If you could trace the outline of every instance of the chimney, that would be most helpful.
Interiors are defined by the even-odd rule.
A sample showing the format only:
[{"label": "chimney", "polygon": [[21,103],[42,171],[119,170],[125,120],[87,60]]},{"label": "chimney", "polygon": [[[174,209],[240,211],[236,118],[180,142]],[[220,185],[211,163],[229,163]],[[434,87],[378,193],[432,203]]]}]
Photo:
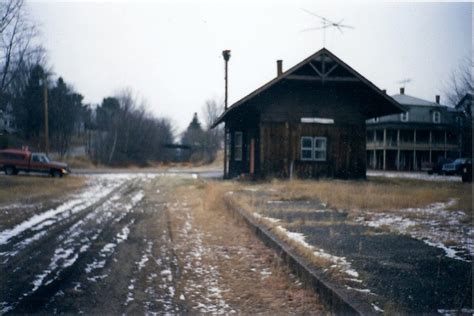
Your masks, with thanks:
[{"label": "chimney", "polygon": [[406,88],[402,87],[400,89],[400,94],[402,94],[403,95],[405,91],[405,89]]},{"label": "chimney", "polygon": [[282,68],[283,64],[282,66],[283,61],[281,60],[277,60],[277,76],[280,76],[283,72]]},{"label": "chimney", "polygon": [[387,94],[387,90],[385,89],[382,90],[384,94]]},{"label": "chimney", "polygon": [[440,95],[436,95],[435,97],[437,105],[438,104],[440,104]]}]

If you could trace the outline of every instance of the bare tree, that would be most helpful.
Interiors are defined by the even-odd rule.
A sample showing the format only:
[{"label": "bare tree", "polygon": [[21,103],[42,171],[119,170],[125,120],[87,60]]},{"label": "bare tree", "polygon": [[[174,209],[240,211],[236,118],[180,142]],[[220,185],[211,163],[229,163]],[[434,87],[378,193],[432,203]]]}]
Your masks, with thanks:
[{"label": "bare tree", "polygon": [[37,35],[35,26],[28,17],[25,9],[23,0],[8,0],[0,3],[0,90],[0,94],[5,94],[8,88],[15,78],[27,59],[34,55],[38,56],[38,52],[32,43],[33,39]]},{"label": "bare tree", "polygon": [[204,120],[206,127],[206,129],[210,129],[211,127],[217,119],[222,113],[224,108],[223,104],[219,104],[215,101],[217,100],[209,99],[209,101],[208,99],[203,107],[202,112]]},{"label": "bare tree", "polygon": [[172,126],[168,120],[155,118],[145,110],[145,102],[140,100],[130,89],[125,89],[118,92],[115,97],[105,98],[101,105],[96,109],[96,117],[98,130],[93,141],[95,146],[93,155],[97,161],[112,165],[126,165],[130,163],[144,165],[151,161],[167,161],[171,158],[170,153],[165,150],[165,144],[169,144],[173,142]]},{"label": "bare tree", "polygon": [[446,93],[449,104],[455,107],[463,97],[468,93],[472,93],[473,89],[472,71],[474,65],[471,59],[467,57],[462,60],[457,68],[452,71],[446,84]]}]

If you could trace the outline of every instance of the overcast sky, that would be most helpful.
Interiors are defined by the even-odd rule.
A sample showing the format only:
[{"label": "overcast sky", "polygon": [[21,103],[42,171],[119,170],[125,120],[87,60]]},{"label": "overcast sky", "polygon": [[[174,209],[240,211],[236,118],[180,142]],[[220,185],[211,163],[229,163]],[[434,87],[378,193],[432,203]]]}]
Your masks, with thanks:
[{"label": "overcast sky", "polygon": [[301,32],[307,28],[320,26],[319,19],[304,12],[301,7],[334,21],[344,19],[343,23],[355,27],[344,31],[330,30],[326,32],[326,47],[381,89],[387,89],[389,94],[399,93],[400,80],[407,78],[413,80],[405,86],[407,94],[434,101],[436,94],[441,94],[443,102],[447,76],[465,58],[470,58],[472,41],[472,11],[470,3],[385,3],[363,2],[349,4],[311,1],[173,1],[146,2],[127,1],[115,2],[29,2],[28,7],[33,17],[40,25],[41,41],[47,50],[49,63],[56,74],[61,76],[85,97],[85,102],[97,104],[105,97],[113,94],[122,88],[129,87],[146,100],[150,111],[157,115],[170,118],[181,132],[188,125],[194,112],[199,112],[207,99],[223,100],[224,72],[221,50],[229,48],[232,52],[229,67],[229,99],[230,105],[276,76],[276,59],[283,59],[284,70],[289,68],[323,47],[323,31]]}]

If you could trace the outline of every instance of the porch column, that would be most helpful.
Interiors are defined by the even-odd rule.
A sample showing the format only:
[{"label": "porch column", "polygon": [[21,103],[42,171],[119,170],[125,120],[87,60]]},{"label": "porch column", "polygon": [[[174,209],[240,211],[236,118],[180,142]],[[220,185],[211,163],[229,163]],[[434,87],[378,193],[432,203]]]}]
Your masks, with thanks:
[{"label": "porch column", "polygon": [[430,129],[429,134],[429,161],[431,165],[432,162],[432,132]]},{"label": "porch column", "polygon": [[383,170],[386,170],[386,139],[387,133],[386,128],[384,128],[383,133]]},{"label": "porch column", "polygon": [[444,140],[444,146],[445,154],[445,158],[447,158],[447,132],[445,129],[444,133],[444,137],[445,135]]},{"label": "porch column", "polygon": [[397,129],[397,160],[396,164],[397,170],[400,170],[400,131],[401,130]]},{"label": "porch column", "polygon": [[416,155],[416,129],[414,129],[414,132],[413,149],[414,147],[413,152],[413,171],[417,170]]},{"label": "porch column", "polygon": [[372,152],[373,157],[372,164],[372,168],[375,169],[376,169],[377,162],[376,161],[376,152],[375,148]]},{"label": "porch column", "polygon": [[374,145],[373,156],[373,169],[377,169],[376,150],[377,146],[377,136],[376,138],[377,133],[377,129],[374,129],[373,140]]}]

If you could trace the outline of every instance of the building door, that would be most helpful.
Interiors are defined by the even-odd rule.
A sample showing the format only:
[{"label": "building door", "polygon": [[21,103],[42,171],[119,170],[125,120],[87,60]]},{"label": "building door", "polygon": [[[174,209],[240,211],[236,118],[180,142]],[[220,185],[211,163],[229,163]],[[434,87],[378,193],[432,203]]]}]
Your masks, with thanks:
[{"label": "building door", "polygon": [[250,171],[249,169],[250,175],[252,175],[253,176],[255,172],[255,138],[252,137],[250,141],[250,153],[249,158],[250,162]]}]

